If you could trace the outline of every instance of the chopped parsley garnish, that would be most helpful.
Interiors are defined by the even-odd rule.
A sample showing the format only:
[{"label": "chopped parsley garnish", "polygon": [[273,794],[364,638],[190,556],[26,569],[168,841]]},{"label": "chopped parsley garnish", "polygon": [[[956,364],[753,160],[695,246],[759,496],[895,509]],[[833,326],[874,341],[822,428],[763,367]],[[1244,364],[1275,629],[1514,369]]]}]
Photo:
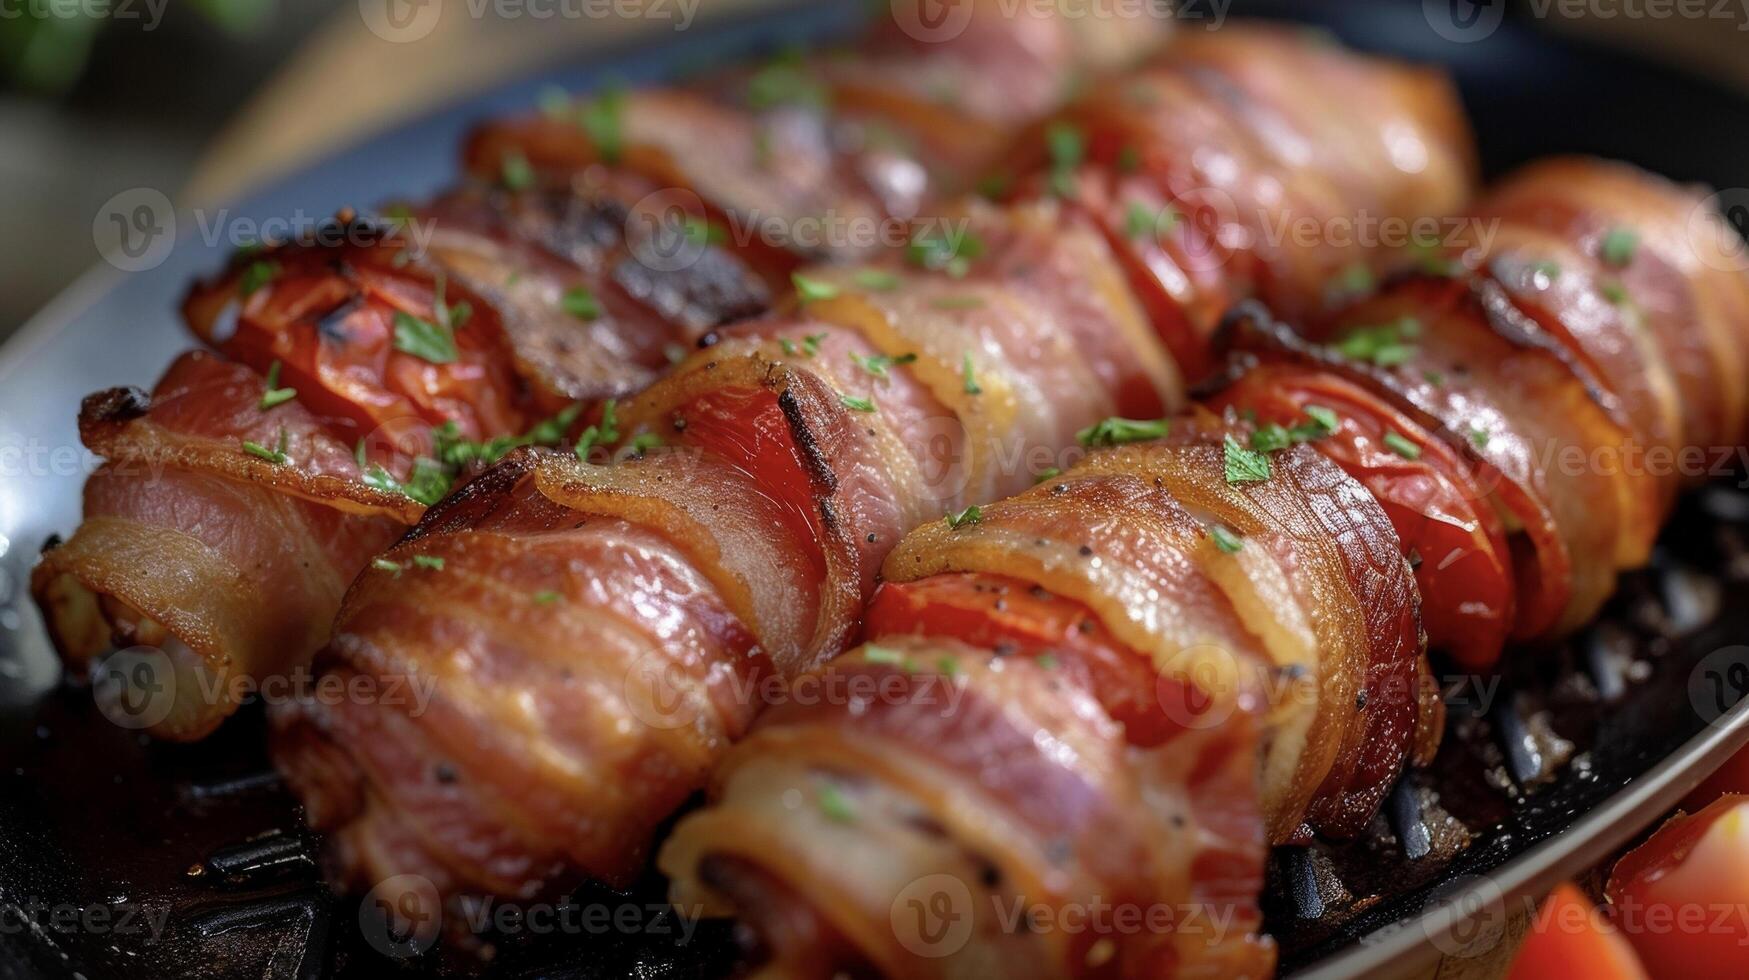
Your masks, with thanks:
[{"label": "chopped parsley garnish", "polygon": [[850,801],[834,783],[824,782],[819,785],[816,792],[816,802],[820,810],[828,819],[838,823],[853,823],[856,819],[856,812]]},{"label": "chopped parsley garnish", "polygon": [[914,353],[908,353],[894,357],[878,354],[863,356],[852,353],[850,356],[853,362],[870,374],[878,378],[885,379],[889,378],[889,367],[895,365],[902,365],[914,362],[918,356]]},{"label": "chopped parsley garnish", "polygon": [[1469,432],[1470,441],[1478,448],[1486,448],[1490,439],[1490,433],[1485,429],[1478,426],[1473,426]]},{"label": "chopped parsley garnish", "polygon": [[583,105],[579,118],[579,124],[586,132],[603,161],[609,164],[617,164],[623,154],[624,144],[623,124],[625,97],[624,90],[614,86],[607,89]]},{"label": "chopped parsley garnish", "polygon": [[266,377],[264,393],[258,404],[259,409],[265,412],[296,398],[297,392],[295,388],[278,388],[281,371],[281,361],[275,360],[271,365]]},{"label": "chopped parsley garnish", "polygon": [[1419,458],[1422,451],[1420,447],[1395,430],[1386,430],[1382,440],[1383,444],[1394,453],[1407,460],[1415,460]]},{"label": "chopped parsley garnish", "polygon": [[969,271],[971,262],[984,254],[985,246],[980,238],[968,231],[953,232],[925,229],[915,233],[907,247],[907,259],[914,264],[932,271],[941,271],[955,278],[963,278]]},{"label": "chopped parsley garnish", "polygon": [[827,334],[823,332],[803,336],[802,348],[805,355],[809,357],[815,356],[819,351],[821,342],[826,338]]},{"label": "chopped parsley garnish", "polygon": [[694,215],[687,215],[683,222],[683,231],[688,241],[697,244],[724,244],[728,239],[728,232],[720,226]]},{"label": "chopped parsley garnish", "polygon": [[464,326],[471,317],[473,311],[470,303],[465,301],[452,305],[448,303],[446,298],[447,282],[446,277],[440,274],[435,278],[434,321],[441,327],[451,330]]},{"label": "chopped parsley garnish", "polygon": [[1320,405],[1309,404],[1305,406],[1305,411],[1310,420],[1310,424],[1322,434],[1327,435],[1336,432],[1340,426],[1340,418],[1334,410]]},{"label": "chopped parsley garnish", "polygon": [[829,103],[829,93],[825,86],[807,70],[798,50],[786,53],[763,66],[748,81],[746,102],[750,108],[761,111],[787,105],[815,108],[823,108]]},{"label": "chopped parsley garnish", "polygon": [[1140,239],[1151,234],[1157,237],[1174,229],[1180,219],[1176,211],[1169,206],[1156,211],[1138,203],[1133,202],[1128,205],[1126,213],[1126,234],[1133,239]]},{"label": "chopped parsley garnish", "polygon": [[645,432],[637,434],[628,444],[628,451],[635,456],[641,456],[653,448],[657,448],[663,445],[663,440],[658,434],[651,432]]},{"label": "chopped parsley garnish", "polygon": [[1413,356],[1416,347],[1411,341],[1421,333],[1421,322],[1413,316],[1402,316],[1388,324],[1357,327],[1332,346],[1334,350],[1346,357],[1370,362],[1381,367],[1391,367],[1403,364]]},{"label": "chopped parsley garnish", "polygon": [[1294,441],[1287,428],[1275,423],[1269,423],[1257,427],[1252,433],[1249,439],[1249,448],[1259,452],[1268,452],[1288,448]]},{"label": "chopped parsley garnish", "polygon": [[889,271],[877,269],[865,269],[856,271],[854,278],[855,283],[864,288],[877,291],[889,291],[897,288],[900,282],[899,277],[895,274]]},{"label": "chopped parsley garnish", "polygon": [[561,309],[569,315],[583,321],[593,321],[602,315],[602,305],[588,288],[577,286],[566,290],[561,299]]},{"label": "chopped parsley garnish", "polygon": [[461,438],[458,424],[452,419],[433,429],[433,453],[437,461],[456,473],[475,463],[491,465],[517,447],[532,445],[557,446],[563,441],[565,434],[581,412],[584,405],[577,403],[563,409],[553,417],[540,421],[520,436],[501,436],[482,441],[473,441]]},{"label": "chopped parsley garnish", "polygon": [[412,560],[414,566],[433,570],[443,570],[445,566],[445,559],[437,556],[421,555],[415,555]]},{"label": "chopped parsley garnish", "polygon": [[1601,242],[1600,253],[1604,262],[1613,267],[1622,268],[1631,264],[1636,254],[1640,239],[1638,232],[1630,228],[1616,227],[1607,232]]},{"label": "chopped parsley garnish", "polygon": [[787,356],[795,356],[797,352],[797,348],[793,341],[788,338],[779,338],[778,342],[783,353]]},{"label": "chopped parsley garnish", "polygon": [[1369,293],[1375,288],[1376,280],[1373,272],[1366,264],[1357,262],[1346,266],[1332,283],[1335,292],[1344,295],[1359,295]]},{"label": "chopped parsley garnish", "polygon": [[1045,653],[1039,655],[1034,658],[1034,662],[1042,669],[1047,670],[1055,670],[1059,665],[1058,658],[1053,654]]},{"label": "chopped parsley garnish", "polygon": [[1035,485],[1059,476],[1063,473],[1059,467],[1049,467],[1039,473],[1035,479]]},{"label": "chopped parsley garnish", "polygon": [[1085,137],[1078,127],[1065,122],[1055,122],[1046,129],[1045,138],[1051,166],[1049,179],[1052,191],[1060,196],[1066,196],[1073,191],[1072,183],[1074,170],[1082,163],[1085,153]]},{"label": "chopped parsley garnish", "polygon": [[962,369],[963,389],[966,394],[975,396],[983,393],[983,389],[976,379],[974,359],[969,351],[963,354]]},{"label": "chopped parsley garnish", "polygon": [[527,157],[518,151],[511,151],[502,157],[501,164],[500,179],[503,186],[510,191],[517,192],[529,189],[535,182],[534,170]]},{"label": "chopped parsley garnish", "polygon": [[389,572],[398,578],[404,569],[403,564],[384,558],[377,558],[372,561],[371,567],[376,570]]},{"label": "chopped parsley garnish", "polygon": [[813,278],[798,272],[792,273],[791,277],[799,298],[804,303],[833,299],[840,295],[840,290],[835,284],[822,280]]},{"label": "chopped parsley garnish", "polygon": [[241,296],[248,297],[269,283],[279,275],[281,268],[278,263],[270,260],[254,261],[243,272],[239,281],[239,289]]},{"label": "chopped parsley garnish", "polygon": [[990,200],[998,200],[1007,194],[1012,183],[1012,179],[1007,174],[995,173],[980,178],[976,186],[976,190],[979,195]]},{"label": "chopped parsley garnish", "polygon": [[595,446],[612,444],[620,438],[616,417],[617,399],[608,399],[603,405],[601,422],[586,427],[575,447],[575,452],[578,459],[587,461],[590,452]]},{"label": "chopped parsley garnish", "polygon": [[899,665],[905,661],[904,655],[896,650],[871,644],[864,646],[863,655],[867,662]]},{"label": "chopped parsley garnish", "polygon": [[1243,546],[1243,538],[1223,525],[1215,524],[1207,528],[1208,535],[1213,542],[1221,551],[1230,554],[1240,551]]},{"label": "chopped parsley garnish", "polygon": [[285,465],[290,461],[286,453],[288,438],[286,430],[282,427],[279,432],[277,447],[271,448],[249,440],[242,440],[242,449],[249,454],[265,460],[276,465]]},{"label": "chopped parsley garnish", "polygon": [[1534,263],[1531,268],[1533,272],[1542,275],[1551,282],[1558,280],[1562,272],[1562,267],[1556,262],[1549,260],[1544,260]]},{"label": "chopped parsley garnish", "polygon": [[1428,384],[1436,387],[1441,385],[1445,382],[1445,377],[1443,373],[1433,370],[1426,370],[1422,372],[1422,379]]},{"label": "chopped parsley garnish", "polygon": [[550,605],[559,601],[560,597],[558,592],[551,590],[542,590],[532,595],[532,601],[539,605]]},{"label": "chopped parsley garnish", "polygon": [[1076,438],[1079,444],[1086,447],[1111,446],[1165,437],[1169,431],[1169,419],[1135,420],[1117,417],[1109,417],[1091,426],[1078,432]]},{"label": "chopped parsley garnish", "polygon": [[396,311],[393,322],[394,326],[393,345],[395,349],[434,364],[446,364],[454,362],[459,356],[452,332],[441,326],[411,315],[403,311]]},{"label": "chopped parsley garnish", "polygon": [[876,411],[876,407],[871,398],[846,395],[841,393],[839,397],[842,404],[853,411],[871,413]]},{"label": "chopped parsley garnish", "polygon": [[1628,299],[1626,288],[1617,280],[1608,280],[1602,284],[1601,290],[1606,299],[1614,305],[1623,305]]},{"label": "chopped parsley garnish", "polygon": [[1225,480],[1230,484],[1267,481],[1271,474],[1270,462],[1266,453],[1246,448],[1229,434],[1223,442]]},{"label": "chopped parsley garnish", "polygon": [[951,529],[956,529],[981,522],[981,508],[977,505],[972,505],[959,512],[946,515],[945,521]]}]

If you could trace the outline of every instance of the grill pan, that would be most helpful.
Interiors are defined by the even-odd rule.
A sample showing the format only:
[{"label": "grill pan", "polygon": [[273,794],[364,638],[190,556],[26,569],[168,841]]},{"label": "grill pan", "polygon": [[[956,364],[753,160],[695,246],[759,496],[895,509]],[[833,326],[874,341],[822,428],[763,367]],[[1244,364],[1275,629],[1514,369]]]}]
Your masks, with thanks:
[{"label": "grill pan", "polygon": [[[220,251],[185,238],[157,270],[127,277],[93,272],[0,350],[0,448],[23,448],[0,471],[0,977],[398,976],[723,977],[737,970],[740,948],[731,925],[687,922],[661,909],[662,883],[650,879],[626,894],[585,888],[554,913],[572,926],[556,931],[513,923],[474,952],[440,947],[406,957],[357,898],[334,898],[322,884],[320,846],[266,760],[262,711],[252,706],[200,745],[157,745],[104,719],[86,690],[61,686],[25,581],[43,540],[74,525],[82,470],[54,450],[77,445],[72,423],[81,394],[143,379],[186,343],[171,311],[186,281],[220,262]],[[1423,975],[1442,961],[1480,963],[1509,945],[1514,922],[1549,885],[1582,872],[1633,840],[1749,736],[1749,632],[1749,494],[1730,477],[1689,496],[1663,535],[1653,567],[1629,576],[1597,625],[1557,649],[1522,653],[1494,686],[1452,678],[1447,742],[1435,767],[1404,779],[1360,841],[1277,851],[1272,860],[1266,924],[1283,948],[1282,973],[1316,978]],[[1228,14],[1298,19],[1328,29],[1353,46],[1447,65],[1461,85],[1489,177],[1536,156],[1579,151],[1624,158],[1675,178],[1731,189],[1749,172],[1749,100],[1673,70],[1550,33],[1516,6],[1485,40],[1451,41],[1430,28],[1430,19],[1490,10],[1462,0],[1235,2]],[[853,28],[855,3],[782,11],[629,53],[612,63],[530,79],[396,129],[281,182],[234,210],[240,218],[316,212],[435,189],[452,176],[456,142],[471,119],[529,105],[545,84],[583,88],[612,73],[633,83],[656,80],[707,60],[742,58]],[[1185,11],[1212,18],[1218,5],[1184,0]]]}]

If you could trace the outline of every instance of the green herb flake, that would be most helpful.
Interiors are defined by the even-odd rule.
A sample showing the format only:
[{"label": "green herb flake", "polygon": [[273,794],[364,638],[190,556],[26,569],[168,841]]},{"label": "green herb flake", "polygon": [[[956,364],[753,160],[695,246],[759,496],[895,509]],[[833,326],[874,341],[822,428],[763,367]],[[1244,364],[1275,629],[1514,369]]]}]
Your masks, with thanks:
[{"label": "green herb flake", "polygon": [[1012,180],[1008,175],[997,173],[987,175],[979,179],[976,186],[976,190],[979,195],[992,201],[1001,199],[1007,194],[1012,184]]},{"label": "green herb flake", "polygon": [[854,280],[857,285],[869,290],[885,292],[895,289],[899,286],[900,280],[898,276],[890,271],[878,269],[861,269],[854,274]]},{"label": "green herb flake", "polygon": [[1376,287],[1376,278],[1373,272],[1366,264],[1357,262],[1345,267],[1332,283],[1333,291],[1341,295],[1355,296],[1370,293]]},{"label": "green herb flake", "polygon": [[1121,147],[1116,157],[1115,164],[1119,173],[1130,174],[1137,172],[1140,168],[1141,162],[1141,156],[1136,147],[1127,144]]},{"label": "green herb flake", "polygon": [[1091,426],[1079,431],[1076,436],[1078,443],[1085,447],[1112,446],[1160,438],[1168,435],[1170,424],[1168,419],[1144,420],[1135,420],[1117,417],[1109,417]]},{"label": "green herb flake", "polygon": [[618,163],[623,155],[624,145],[623,121],[626,97],[624,90],[616,86],[612,86],[584,104],[580,112],[578,122],[582,129],[586,132],[603,162],[611,165]]},{"label": "green herb flake", "polygon": [[981,508],[977,505],[972,505],[959,512],[947,515],[944,519],[950,529],[957,529],[981,522]]},{"label": "green herb flake", "polygon": [[395,349],[434,364],[449,364],[457,359],[458,353],[453,334],[445,328],[402,311],[396,311],[393,321],[394,329],[393,345]]},{"label": "green herb flake", "polygon": [[371,566],[375,570],[388,572],[398,578],[401,574],[405,566],[397,562],[384,558],[377,558],[372,561]]},{"label": "green herb flake", "polygon": [[1624,285],[1616,280],[1609,280],[1602,283],[1601,290],[1605,298],[1611,303],[1618,306],[1623,305],[1628,301],[1628,294]]},{"label": "green herb flake", "polygon": [[935,229],[923,229],[914,234],[906,249],[906,257],[912,264],[931,271],[941,271],[954,278],[963,278],[970,270],[970,263],[983,255],[986,249],[984,242],[969,231],[952,232]]},{"label": "green herb flake", "polygon": [[243,272],[239,280],[239,289],[241,296],[248,297],[275,279],[281,273],[281,266],[277,262],[269,260],[253,261]]},{"label": "green herb flake", "polygon": [[1141,239],[1151,235],[1157,238],[1161,235],[1171,232],[1177,225],[1180,219],[1176,211],[1169,206],[1156,211],[1133,201],[1127,207],[1125,221],[1126,235],[1132,239]]},{"label": "green herb flake", "polygon": [[800,300],[804,303],[833,299],[840,295],[840,290],[835,284],[822,280],[813,278],[798,272],[792,274],[792,280]]},{"label": "green herb flake", "polygon": [[282,428],[279,433],[277,448],[271,448],[249,440],[242,440],[241,445],[245,452],[275,465],[285,465],[290,461],[286,453],[288,438],[286,430]]},{"label": "green herb flake", "polygon": [[535,174],[532,166],[526,156],[518,151],[511,151],[503,156],[500,166],[500,182],[507,189],[513,192],[519,192],[531,188],[535,182]]},{"label": "green herb flake", "polygon": [[826,782],[819,785],[816,792],[816,802],[821,812],[830,820],[837,823],[854,823],[856,819],[855,809],[843,792],[833,783]]},{"label": "green herb flake", "polygon": [[1215,524],[1207,528],[1208,535],[1215,545],[1222,551],[1229,554],[1237,553],[1243,546],[1243,538],[1223,525]]},{"label": "green herb flake", "polygon": [[1052,190],[1060,196],[1068,196],[1073,189],[1073,173],[1083,162],[1086,146],[1085,136],[1079,128],[1071,124],[1059,121],[1050,125],[1044,133],[1050,160],[1050,183]]},{"label": "green herb flake", "polygon": [[296,398],[297,392],[295,388],[280,388],[281,362],[276,360],[272,362],[266,377],[264,393],[258,404],[259,410],[265,412]]},{"label": "green herb flake", "polygon": [[720,226],[694,215],[687,215],[683,221],[683,232],[688,241],[701,245],[718,245],[726,243],[728,239],[728,232]]},{"label": "green herb flake", "polygon": [[561,299],[561,309],[569,315],[583,321],[592,321],[599,318],[603,312],[600,302],[588,288],[577,286],[566,290]]},{"label": "green herb flake", "polygon": [[1479,449],[1486,448],[1490,440],[1490,433],[1485,429],[1478,426],[1473,426],[1469,432],[1470,441]]},{"label": "green herb flake", "polygon": [[1415,460],[1419,458],[1422,451],[1420,447],[1395,430],[1387,430],[1382,439],[1383,444],[1394,453],[1407,460]]},{"label": "green herb flake", "polygon": [[1038,474],[1034,481],[1035,485],[1062,475],[1062,470],[1057,467],[1049,467]]},{"label": "green herb flake", "polygon": [[532,601],[539,605],[551,605],[559,602],[560,596],[558,592],[551,590],[543,590],[535,593],[532,597]]},{"label": "green herb flake", "polygon": [[651,432],[645,432],[637,435],[628,443],[628,451],[635,456],[642,456],[651,449],[663,446],[663,441],[659,434]]},{"label": "green herb flake", "polygon": [[1415,346],[1411,341],[1421,333],[1420,320],[1412,316],[1403,316],[1389,323],[1355,328],[1332,346],[1335,351],[1348,358],[1370,362],[1381,367],[1395,367],[1407,362],[1415,354]]},{"label": "green herb flake", "polygon": [[845,407],[857,412],[872,413],[876,411],[876,407],[871,398],[846,395],[841,393],[839,397],[841,402]]},{"label": "green herb flake", "polygon": [[1640,240],[1639,233],[1631,228],[1617,227],[1606,233],[1600,244],[1600,254],[1605,263],[1616,268],[1623,268],[1631,264],[1637,252]]},{"label": "green herb flake", "polygon": [[1045,653],[1039,655],[1034,658],[1034,662],[1042,669],[1047,670],[1055,670],[1059,665],[1059,659],[1053,654]]},{"label": "green herb flake", "polygon": [[1279,424],[1269,423],[1256,428],[1252,433],[1249,440],[1249,448],[1258,452],[1269,452],[1284,449],[1292,444],[1293,440],[1288,430]]},{"label": "green herb flake", "polygon": [[793,341],[788,338],[779,338],[778,342],[783,353],[787,356],[795,356],[797,353],[797,348]]},{"label": "green herb flake", "polygon": [[415,555],[412,560],[414,566],[416,567],[440,571],[444,569],[445,565],[445,559],[437,556],[421,555]]},{"label": "green herb flake", "polygon": [[962,365],[962,371],[963,389],[966,394],[974,396],[983,394],[983,389],[976,379],[974,359],[969,351],[963,354]]},{"label": "green herb flake", "polygon": [[802,349],[805,356],[812,357],[818,354],[822,343],[827,335],[824,331],[803,336]]},{"label": "green herb flake", "polygon": [[942,656],[937,661],[937,669],[944,677],[953,678],[959,676],[960,668],[958,659],[952,656]]},{"label": "green herb flake", "polygon": [[1242,445],[1232,436],[1227,435],[1223,444],[1225,481],[1232,484],[1267,481],[1271,474],[1270,462],[1267,454],[1250,449]]},{"label": "green herb flake", "polygon": [[1324,406],[1312,404],[1307,404],[1304,409],[1310,421],[1311,425],[1323,435],[1334,434],[1340,427],[1340,416],[1333,410]]}]

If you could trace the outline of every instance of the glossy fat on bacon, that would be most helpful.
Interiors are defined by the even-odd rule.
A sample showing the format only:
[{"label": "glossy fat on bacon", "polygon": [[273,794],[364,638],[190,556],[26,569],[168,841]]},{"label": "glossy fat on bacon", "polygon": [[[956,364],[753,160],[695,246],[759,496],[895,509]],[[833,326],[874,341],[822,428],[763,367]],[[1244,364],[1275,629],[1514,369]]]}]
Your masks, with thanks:
[{"label": "glossy fat on bacon", "polygon": [[301,665],[322,642],[352,576],[418,516],[419,505],[405,496],[366,485],[351,448],[335,440],[308,410],[294,401],[263,411],[264,380],[247,368],[198,351],[179,357],[149,396],[135,389],[118,389],[87,397],[80,421],[82,440],[106,462],[85,484],[85,520],[70,539],[46,551],[31,580],[57,646],[73,667],[87,668],[111,648],[143,644],[161,648],[176,676],[149,679],[171,691],[162,720],[141,717],[155,735],[185,740],[207,735],[249,691],[234,682],[259,680]]},{"label": "glossy fat on bacon", "polygon": [[[1273,948],[1255,935],[1266,840],[1296,839],[1305,820],[1328,832],[1354,833],[1405,761],[1437,727],[1409,572],[1385,515],[1362,487],[1306,446],[1273,454],[1267,481],[1228,482],[1222,444],[1197,435],[1094,453],[1054,481],[982,509],[976,521],[935,522],[909,535],[886,563],[886,583],[868,615],[869,644],[831,663],[811,690],[844,692],[832,701],[797,699],[769,710],[713,778],[712,806],[682,821],[660,859],[678,901],[738,914],[756,930],[773,966],[810,962],[809,976],[866,966],[887,976],[1217,976],[1267,973]],[[1054,915],[1098,902],[1136,915],[1165,909],[1179,918],[1125,931],[1113,920],[1070,931]],[[813,945],[764,926],[811,916],[834,943]],[[1227,930],[1193,929],[1189,909],[1233,915]],[[1000,909],[1037,907],[1038,928],[1003,925]],[[911,918],[913,901],[939,921]]]},{"label": "glossy fat on bacon", "polygon": [[[951,271],[900,267],[810,271],[812,298],[787,314],[731,327],[655,387],[594,418],[621,448],[587,453],[600,466],[552,453],[512,458],[430,513],[396,553],[473,540],[488,522],[505,549],[525,548],[520,524],[503,516],[535,507],[556,524],[627,526],[655,539],[700,582],[780,677],[793,677],[847,647],[885,555],[905,530],[983,496],[1013,493],[1035,481],[1033,463],[976,441],[1013,429],[1058,446],[1120,407],[1098,379],[1114,377],[1128,407],[1158,415],[1183,397],[1168,361],[1131,356],[1114,338],[1147,334],[1098,233],[1073,223],[1050,202],[1005,212],[976,208],[964,230],[983,244],[978,257]],[[433,642],[450,605],[404,597],[416,580],[373,568],[353,592],[323,661],[333,670],[373,677],[433,657],[496,658],[496,649],[454,636]],[[317,824],[346,838],[379,832],[360,828],[418,808],[420,787],[383,773],[345,737],[329,706],[311,700],[279,716],[275,751],[298,791],[331,794],[330,785],[366,783],[380,803],[374,808],[312,808]],[[628,725],[616,730],[625,750],[646,761],[647,792],[592,794],[591,821],[645,834],[637,847],[574,852],[570,873],[622,881],[662,817],[702,782],[704,762],[680,752],[665,726]],[[469,866],[453,856],[445,859],[444,891],[515,895],[559,882],[530,857],[526,880],[510,882],[491,865]],[[603,686],[566,692],[567,709],[583,719],[616,719],[636,710],[636,691]],[[497,703],[492,684],[450,688],[459,714],[445,725],[494,723],[480,702]],[[395,851],[359,846],[344,851],[358,881],[400,874]],[[747,647],[722,644],[699,662],[713,673],[735,673]],[[639,629],[656,631],[674,614],[667,603],[634,606],[624,615],[653,617]],[[582,662],[600,658],[592,634],[579,633],[565,655]],[[514,802],[493,811],[507,833],[530,822]],[[418,589],[468,589],[468,579],[418,578]],[[1076,398],[1038,398],[1059,379],[1073,383]],[[570,565],[582,576],[605,559],[578,551]],[[424,847],[472,854],[465,841],[443,840]],[[569,547],[531,532],[527,547]],[[1002,412],[1002,428],[977,421],[985,412]],[[729,738],[701,741],[719,758]],[[551,845],[530,837],[527,852],[546,854]],[[760,706],[743,690],[742,719]],[[391,621],[369,611],[390,605],[399,611]],[[889,304],[913,296],[902,317]],[[980,303],[932,302],[978,296]]]},{"label": "glossy fat on bacon", "polygon": [[1453,93],[1443,76],[1428,70],[1354,56],[1289,28],[1243,25],[1213,31],[1186,30],[1142,68],[1105,80],[1017,143],[1001,165],[1077,198],[1102,218],[1165,342],[1193,380],[1208,370],[1209,339],[1226,308],[1246,296],[1260,296],[1290,320],[1322,307],[1340,273],[1380,263],[1381,222],[1445,215],[1465,203],[1475,173],[1469,135]]}]

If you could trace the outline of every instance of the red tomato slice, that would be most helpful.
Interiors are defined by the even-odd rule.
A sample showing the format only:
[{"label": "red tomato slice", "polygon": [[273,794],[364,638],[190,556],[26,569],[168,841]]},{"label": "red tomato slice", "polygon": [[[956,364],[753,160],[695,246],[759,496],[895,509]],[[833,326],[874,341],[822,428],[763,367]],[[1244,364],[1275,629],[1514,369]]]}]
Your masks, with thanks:
[{"label": "red tomato slice", "polygon": [[1679,814],[1668,821],[1645,842],[1624,856],[1613,869],[1606,890],[1614,918],[1655,980],[1702,980],[1749,977],[1749,796],[1728,794],[1695,814]]},{"label": "red tomato slice", "polygon": [[1549,980],[1562,977],[1582,977],[1588,980],[1644,980],[1647,975],[1632,947],[1603,913],[1572,883],[1561,883],[1546,899],[1532,924],[1530,933],[1514,958],[1507,980]]},{"label": "red tomato slice", "polygon": [[1511,559],[1501,522],[1473,480],[1471,469],[1450,447],[1358,385],[1328,372],[1291,364],[1267,364],[1254,369],[1210,400],[1210,407],[1255,411],[1258,422],[1292,427],[1308,422],[1307,405],[1332,409],[1341,420],[1337,432],[1314,440],[1313,446],[1368,488],[1386,511],[1415,570],[1422,599],[1422,617],[1432,647],[1446,650],[1465,669],[1486,670],[1497,661],[1514,620],[1516,598]]},{"label": "red tomato slice", "polygon": [[1181,692],[1157,691],[1158,678],[1148,658],[1119,641],[1085,605],[1015,578],[978,573],[941,574],[908,583],[887,582],[878,590],[865,619],[866,638],[874,643],[884,636],[907,634],[956,640],[1006,656],[1031,658],[1062,674],[1066,681],[1080,685],[1100,701],[1113,719],[1124,723],[1129,741],[1140,746],[1155,746],[1183,730],[1162,705],[1195,702]]}]

